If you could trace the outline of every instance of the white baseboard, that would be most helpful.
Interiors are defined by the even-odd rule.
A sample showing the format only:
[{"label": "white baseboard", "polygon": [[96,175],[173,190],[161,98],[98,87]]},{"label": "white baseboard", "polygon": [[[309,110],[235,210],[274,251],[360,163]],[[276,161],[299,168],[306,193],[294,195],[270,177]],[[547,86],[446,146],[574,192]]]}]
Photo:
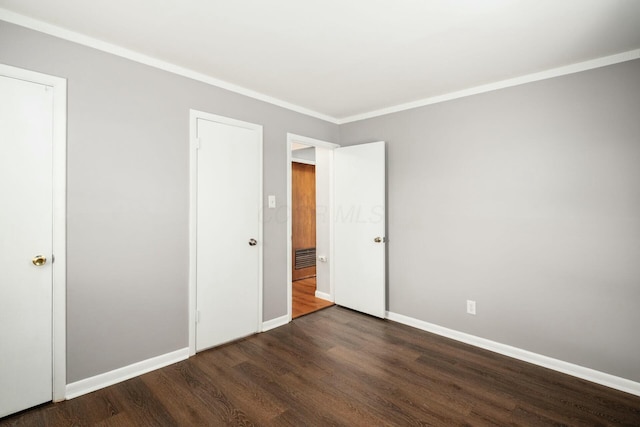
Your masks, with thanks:
[{"label": "white baseboard", "polygon": [[392,312],[386,312],[387,319],[439,335],[527,362],[609,387],[635,395],[640,396],[640,383],[588,368],[528,351],[454,330],[443,327],[420,320]]},{"label": "white baseboard", "polygon": [[318,298],[332,302],[334,302],[330,294],[329,294],[315,290],[315,297]]},{"label": "white baseboard", "polygon": [[269,330],[274,329],[281,326],[286,325],[290,320],[288,315],[285,315],[280,317],[266,321],[262,323],[262,331],[260,332],[265,332]]},{"label": "white baseboard", "polygon": [[117,369],[66,385],[65,399],[71,399],[132,378],[157,369],[185,360],[189,357],[189,348],[184,348],[145,360]]}]

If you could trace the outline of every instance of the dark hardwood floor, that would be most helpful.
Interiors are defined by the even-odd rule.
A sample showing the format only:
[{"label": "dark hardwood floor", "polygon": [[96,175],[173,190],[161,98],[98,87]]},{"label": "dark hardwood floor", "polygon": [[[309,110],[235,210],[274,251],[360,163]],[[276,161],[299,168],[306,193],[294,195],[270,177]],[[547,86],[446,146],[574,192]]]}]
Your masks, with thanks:
[{"label": "dark hardwood floor", "polygon": [[298,280],[292,282],[292,318],[294,319],[299,317],[333,305],[333,303],[329,301],[315,297],[316,285],[316,278],[314,277]]},{"label": "dark hardwood floor", "polygon": [[640,426],[640,397],[634,396],[395,323],[366,316],[335,306],[298,319],[285,326],[201,353],[187,360],[81,397],[57,404],[47,404],[1,420],[0,425],[49,426],[166,426],[221,425],[313,426],[442,425],[602,426],[611,425]]}]

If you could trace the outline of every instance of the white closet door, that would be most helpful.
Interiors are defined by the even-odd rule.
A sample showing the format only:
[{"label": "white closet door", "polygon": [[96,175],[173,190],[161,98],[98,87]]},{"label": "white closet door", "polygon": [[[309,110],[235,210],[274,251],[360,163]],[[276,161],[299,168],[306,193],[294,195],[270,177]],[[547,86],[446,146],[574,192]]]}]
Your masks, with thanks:
[{"label": "white closet door", "polygon": [[212,119],[197,119],[197,135],[199,143],[197,158],[197,275],[196,279],[197,299],[196,347],[197,351],[237,339],[257,332],[261,321],[259,317],[261,239],[260,233],[262,128],[252,124],[212,117]]},{"label": "white closet door", "polygon": [[0,75],[0,196],[2,203],[0,210],[0,417],[52,400],[52,270],[51,266],[52,242],[52,198],[53,90],[46,86]]}]

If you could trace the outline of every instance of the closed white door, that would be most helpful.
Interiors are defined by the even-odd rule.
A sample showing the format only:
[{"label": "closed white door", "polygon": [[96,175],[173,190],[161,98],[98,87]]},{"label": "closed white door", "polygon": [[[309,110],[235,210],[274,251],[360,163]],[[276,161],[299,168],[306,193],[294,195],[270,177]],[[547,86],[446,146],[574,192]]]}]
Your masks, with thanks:
[{"label": "closed white door", "polygon": [[386,216],[386,203],[385,142],[377,142],[339,148],[334,151],[334,197],[335,201],[334,218],[334,253],[335,303],[339,305],[381,318],[385,318],[386,302]]},{"label": "closed white door", "polygon": [[0,231],[0,417],[25,409],[52,399],[52,214],[52,194],[53,90],[48,86],[7,77],[0,76]]},{"label": "closed white door", "polygon": [[215,116],[197,119],[197,176],[196,309],[196,351],[228,342],[258,332],[261,319],[261,259],[262,255],[261,226],[262,127],[256,125]]}]

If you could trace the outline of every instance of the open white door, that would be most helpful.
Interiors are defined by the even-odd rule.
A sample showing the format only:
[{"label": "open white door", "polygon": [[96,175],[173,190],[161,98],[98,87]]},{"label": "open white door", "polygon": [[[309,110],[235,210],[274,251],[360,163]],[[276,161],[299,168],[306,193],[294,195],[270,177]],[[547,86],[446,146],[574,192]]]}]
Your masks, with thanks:
[{"label": "open white door", "polygon": [[334,232],[335,303],[339,305],[384,319],[386,306],[386,243],[385,232],[386,228],[385,167],[385,142],[377,142],[339,148],[334,151],[334,183],[335,187]]}]

